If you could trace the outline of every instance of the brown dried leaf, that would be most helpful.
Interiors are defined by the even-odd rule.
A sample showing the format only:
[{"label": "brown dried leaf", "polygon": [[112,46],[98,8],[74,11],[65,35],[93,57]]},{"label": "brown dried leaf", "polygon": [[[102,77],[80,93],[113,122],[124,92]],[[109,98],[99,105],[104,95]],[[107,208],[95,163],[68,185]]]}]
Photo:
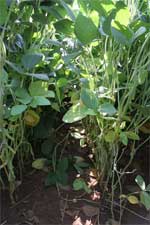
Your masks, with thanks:
[{"label": "brown dried leaf", "polygon": [[100,208],[89,205],[84,205],[81,209],[85,215],[91,217],[95,216],[99,214],[99,209]]},{"label": "brown dried leaf", "polygon": [[79,210],[66,210],[65,213],[67,215],[74,218],[77,216],[78,216],[79,212]]}]

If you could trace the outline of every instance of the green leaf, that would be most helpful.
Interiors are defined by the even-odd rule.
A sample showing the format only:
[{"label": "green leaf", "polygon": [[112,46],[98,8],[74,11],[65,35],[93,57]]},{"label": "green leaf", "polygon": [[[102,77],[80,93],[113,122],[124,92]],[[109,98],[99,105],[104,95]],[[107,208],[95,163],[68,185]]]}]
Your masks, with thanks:
[{"label": "green leaf", "polygon": [[11,114],[12,116],[16,116],[22,114],[27,108],[27,106],[25,105],[17,105],[13,106],[11,110]]},{"label": "green leaf", "polygon": [[69,158],[65,157],[60,160],[62,161],[59,161],[57,168],[57,170],[62,171],[66,171],[68,168],[68,159]]},{"label": "green leaf", "polygon": [[21,87],[17,88],[17,90],[15,92],[16,97],[18,97],[18,99],[17,100],[22,103],[25,104],[27,104],[31,102],[32,98],[28,93],[26,89],[24,88],[19,88]]},{"label": "green leaf", "polygon": [[55,98],[55,95],[54,91],[48,90],[46,93],[45,97],[54,98]]},{"label": "green leaf", "polygon": [[42,154],[47,158],[50,158],[51,157],[54,146],[53,139],[52,141],[49,137],[47,140],[46,138],[44,142],[42,142],[41,149]]},{"label": "green leaf", "polygon": [[129,46],[132,42],[133,34],[133,33],[128,27],[124,27],[118,23],[116,22],[114,22],[115,26],[116,27],[112,27],[111,30],[113,36],[117,43],[118,41],[120,44],[127,45]]},{"label": "green leaf", "polygon": [[59,88],[64,87],[67,85],[68,81],[66,78],[61,78],[57,81],[57,85]]},{"label": "green leaf", "polygon": [[139,27],[139,29],[134,33],[133,37],[133,41],[142,35],[146,32],[146,28],[143,26]]},{"label": "green leaf", "polygon": [[105,141],[111,143],[112,143],[116,140],[116,136],[115,131],[109,131],[105,136]]},{"label": "green leaf", "polygon": [[26,75],[27,76],[36,78],[42,80],[49,80],[49,78],[47,74],[38,73],[40,74],[30,73],[24,72],[24,70],[18,65],[11,62],[7,60],[7,62],[6,62],[13,70],[22,75]]},{"label": "green leaf", "polygon": [[146,186],[145,183],[145,182],[142,176],[138,175],[139,176],[136,176],[135,180],[138,185],[141,189],[142,190],[144,191]]},{"label": "green leaf", "polygon": [[89,164],[85,162],[78,162],[75,164],[82,168],[86,168],[89,167]]},{"label": "green leaf", "polygon": [[78,178],[74,180],[73,184],[73,188],[75,191],[82,190],[82,188],[85,192],[90,193],[91,193],[91,189],[90,189],[82,178]]},{"label": "green leaf", "polygon": [[150,192],[150,183],[148,186],[147,184],[146,191]]},{"label": "green leaf", "polygon": [[86,193],[90,194],[92,191],[84,181],[83,188],[84,189]]},{"label": "green leaf", "polygon": [[7,83],[8,81],[8,74],[4,68],[3,67],[1,75],[1,79],[2,83]]},{"label": "green leaf", "polygon": [[146,70],[142,71],[138,74],[138,81],[141,86],[145,81],[148,76],[148,71]]},{"label": "green leaf", "polygon": [[112,1],[110,0],[101,0],[103,1],[96,0],[92,0],[91,2],[90,0],[90,4],[92,8],[92,9],[96,10],[100,15],[101,16],[106,17],[110,11],[114,9],[115,7]]},{"label": "green leaf", "polygon": [[94,92],[89,89],[83,88],[82,87],[81,94],[81,99],[84,105],[91,109],[94,109],[92,110],[97,111],[98,107],[99,104],[98,99],[96,96],[96,94],[92,93]]},{"label": "green leaf", "polygon": [[120,135],[120,139],[123,144],[126,145],[128,144],[128,138],[125,132],[121,132]]},{"label": "green leaf", "polygon": [[66,18],[67,19],[64,19],[60,20],[55,23],[54,22],[54,26],[57,32],[62,33],[68,35],[72,34],[73,32],[73,22],[70,20]]},{"label": "green leaf", "polygon": [[46,82],[40,81],[36,81],[31,83],[30,82],[29,90],[30,94],[32,97],[35,96],[40,96],[49,97],[49,94],[53,92],[49,92],[48,89],[48,83]]},{"label": "green leaf", "polygon": [[64,171],[57,170],[56,173],[57,179],[57,183],[64,185],[64,186],[67,185],[68,181],[68,176],[66,172]]},{"label": "green leaf", "polygon": [[24,67],[25,68],[28,70],[28,69],[32,69],[38,64],[42,61],[43,57],[43,54],[39,53],[33,53],[35,54],[28,53],[26,54],[22,57],[22,60],[21,60]]},{"label": "green leaf", "polygon": [[127,137],[130,139],[135,140],[139,140],[139,137],[135,132],[129,131],[127,132],[126,133]]},{"label": "green leaf", "polygon": [[75,33],[78,39],[84,44],[88,44],[92,42],[92,41],[98,37],[98,30],[94,23],[93,23],[92,19],[82,15],[80,12],[76,19],[75,24]]},{"label": "green leaf", "polygon": [[8,15],[7,8],[7,1],[5,0],[0,0],[0,25],[4,25],[6,21]]},{"label": "green leaf", "polygon": [[32,106],[30,107],[36,108],[38,106],[42,106],[51,105],[51,102],[46,98],[42,96],[34,96],[32,101],[30,105]]},{"label": "green leaf", "polygon": [[104,115],[112,116],[113,115],[117,112],[114,106],[110,103],[105,103],[101,105],[100,104],[99,112],[103,114]]},{"label": "green leaf", "polygon": [[88,115],[96,115],[94,111],[92,109],[88,109],[86,106],[82,105],[80,104],[82,103],[78,103],[78,104],[71,107],[70,110],[69,109],[65,115],[64,114],[63,121],[66,123],[71,123],[76,122],[84,118]]},{"label": "green leaf", "polygon": [[116,12],[117,11],[113,10],[108,17],[107,16],[102,24],[102,29],[105,34],[110,35],[111,35],[111,23],[115,16]]},{"label": "green leaf", "polygon": [[58,104],[59,103],[53,102],[51,105],[52,108],[58,112],[60,112],[60,108]]},{"label": "green leaf", "polygon": [[80,190],[81,190],[85,187],[84,186],[85,181],[81,178],[78,178],[74,180],[73,185],[73,189],[77,191]]},{"label": "green leaf", "polygon": [[35,160],[34,160],[32,164],[32,166],[34,169],[41,170],[46,166],[47,159],[43,158],[39,158]]},{"label": "green leaf", "polygon": [[150,194],[144,191],[141,191],[140,194],[140,200],[143,205],[144,205],[147,210],[150,210]]},{"label": "green leaf", "polygon": [[67,54],[63,56],[62,57],[63,61],[64,59],[65,64],[67,64],[71,62],[73,60],[78,56],[80,55],[81,51],[77,51],[79,52],[75,52],[68,54]]},{"label": "green leaf", "polygon": [[49,186],[54,185],[57,183],[57,177],[55,173],[53,172],[49,172],[49,173],[46,178],[45,182],[45,186]]},{"label": "green leaf", "polygon": [[75,16],[73,12],[70,8],[65,2],[66,1],[61,0],[60,1],[62,5],[65,9],[68,15],[72,20],[73,21],[75,21]]}]

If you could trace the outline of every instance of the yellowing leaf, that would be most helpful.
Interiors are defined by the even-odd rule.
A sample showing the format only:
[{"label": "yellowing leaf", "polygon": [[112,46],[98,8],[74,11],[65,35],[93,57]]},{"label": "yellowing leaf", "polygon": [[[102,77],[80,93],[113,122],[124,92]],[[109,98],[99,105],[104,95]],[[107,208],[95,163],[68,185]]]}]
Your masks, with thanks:
[{"label": "yellowing leaf", "polygon": [[38,158],[40,159],[36,159],[34,162],[33,160],[32,167],[38,170],[40,170],[44,169],[44,168],[46,165],[47,159],[43,158]]},{"label": "yellowing leaf", "polygon": [[138,198],[135,196],[132,195],[127,198],[130,203],[133,204],[138,204],[139,202]]},{"label": "yellowing leaf", "polygon": [[39,122],[40,118],[38,114],[34,111],[33,110],[29,110],[25,112],[24,116],[24,120],[25,124],[31,127],[32,127],[36,126]]},{"label": "yellowing leaf", "polygon": [[120,197],[120,199],[124,199],[128,197],[124,194],[121,194]]}]

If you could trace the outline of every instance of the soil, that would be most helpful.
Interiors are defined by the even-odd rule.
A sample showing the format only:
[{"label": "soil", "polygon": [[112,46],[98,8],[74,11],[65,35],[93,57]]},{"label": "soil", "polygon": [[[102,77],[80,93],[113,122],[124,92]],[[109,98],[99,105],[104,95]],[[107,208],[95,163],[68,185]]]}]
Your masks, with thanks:
[{"label": "soil", "polygon": [[[46,175],[46,172],[32,170],[29,174],[25,176],[21,184],[17,188],[15,192],[15,198],[16,202],[12,204],[9,197],[9,192],[5,190],[6,191],[1,192],[0,200],[1,205],[0,216],[0,225],[53,225],[57,224],[66,225],[118,225],[118,215],[119,207],[114,203],[114,210],[116,218],[115,217],[116,221],[111,219],[111,204],[107,197],[101,196],[101,192],[98,188],[91,194],[85,194],[85,192],[73,191],[72,184],[73,179],[74,181],[75,175],[73,172],[70,172],[69,177],[69,185],[62,187],[57,187],[53,186],[49,187],[45,187],[44,183]],[[126,205],[122,219],[122,225],[132,225],[137,224],[146,225],[150,224],[150,214],[141,206],[130,205]],[[145,155],[142,151],[142,155],[137,155],[141,161],[146,162],[138,165],[145,165],[143,169],[139,169],[145,174],[146,174],[145,178],[148,183],[149,181],[149,145],[145,148],[146,150]],[[132,174],[125,180],[124,189],[128,194],[131,189],[135,187],[135,183],[132,183],[134,180]],[[86,157],[87,152],[81,153],[80,148],[71,142],[71,150],[69,154],[73,154],[78,152],[81,157]],[[138,161],[137,157],[134,162]]]},{"label": "soil", "polygon": [[[92,210],[99,209],[98,206],[100,205],[98,201],[96,203],[96,208],[91,202],[89,196],[88,196],[81,192],[77,192],[73,191],[71,187],[67,186],[64,188],[59,188],[59,192],[56,187],[45,188],[44,183],[45,176],[46,174],[42,172],[36,172],[29,175],[22,184],[16,191],[16,196],[19,200],[14,204],[12,205],[8,197],[9,196],[8,192],[2,193],[2,219],[1,223],[4,224],[16,225],[35,224],[51,224],[55,224],[70,225],[72,224],[77,225],[82,224],[90,225],[93,221],[95,225],[96,224],[98,213],[89,212],[94,215],[89,216],[84,214],[82,211],[82,206],[91,206]],[[107,220],[105,215],[103,219]],[[82,222],[79,221],[81,218]]]},{"label": "soil", "polygon": [[[108,223],[110,216],[110,203],[107,203],[102,200],[91,201],[91,195],[86,195],[83,193],[76,192],[72,190],[71,186],[67,186],[64,188],[59,188],[59,192],[56,187],[45,188],[44,184],[45,174],[44,172],[34,172],[33,174],[29,174],[25,179],[23,183],[18,188],[16,191],[16,195],[17,201],[15,204],[11,204],[8,196],[9,196],[8,192],[3,192],[1,198],[2,196],[1,223],[3,225],[38,225],[36,224],[45,225],[52,225],[56,224],[67,225],[85,225],[108,224],[112,223]],[[142,208],[133,206],[129,208],[134,212],[125,211],[122,224],[139,224],[146,225],[150,224],[145,220],[139,217],[140,215],[145,218],[148,217],[148,213]],[[116,225],[119,223],[113,222],[112,224]],[[134,216],[133,212],[138,213]],[[115,210],[117,211],[117,207]]]}]

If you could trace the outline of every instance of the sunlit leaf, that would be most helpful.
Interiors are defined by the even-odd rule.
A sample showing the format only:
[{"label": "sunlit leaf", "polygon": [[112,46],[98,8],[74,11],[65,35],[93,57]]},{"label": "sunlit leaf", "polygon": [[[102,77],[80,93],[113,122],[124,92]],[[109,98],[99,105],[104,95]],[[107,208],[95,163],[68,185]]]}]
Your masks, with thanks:
[{"label": "sunlit leaf", "polygon": [[64,2],[66,1],[61,0],[60,1],[62,5],[65,9],[68,15],[72,20],[73,21],[75,21],[75,16],[73,12],[69,6],[67,6],[69,5]]},{"label": "sunlit leaf", "polygon": [[81,94],[81,99],[84,105],[91,109],[94,109],[92,110],[97,111],[99,104],[98,99],[95,93],[89,89],[83,88],[82,87]]},{"label": "sunlit leaf", "polygon": [[80,13],[79,14],[76,19],[75,24],[75,33],[78,39],[84,44],[88,44],[92,42],[92,41],[98,37],[98,30],[94,23],[93,22],[91,18],[85,16]]},{"label": "sunlit leaf", "polygon": [[68,82],[69,81],[65,78],[60,78],[57,82],[57,86],[60,88],[66,86]]},{"label": "sunlit leaf", "polygon": [[58,32],[68,35],[72,34],[73,30],[73,22],[71,20],[67,19],[63,19],[61,20],[60,20],[55,23],[54,22],[54,26],[57,32]]},{"label": "sunlit leaf", "polygon": [[33,81],[35,82],[31,82],[29,88],[30,95],[33,97],[36,96],[50,97],[53,98],[55,97],[55,93],[52,91],[48,90],[48,83],[43,81]]},{"label": "sunlit leaf", "polygon": [[139,176],[136,176],[135,180],[139,187],[143,190],[145,190],[146,184],[145,186],[145,182],[142,176],[138,175]]},{"label": "sunlit leaf", "polygon": [[84,118],[88,115],[96,115],[94,111],[91,109],[89,109],[85,106],[79,103],[78,104],[71,107],[69,111],[66,111],[68,112],[64,115],[63,120],[66,123],[72,123],[80,120]]},{"label": "sunlit leaf", "polygon": [[128,25],[130,21],[131,16],[130,13],[129,9],[126,7],[123,8],[117,11],[115,18],[115,21],[118,21],[121,25],[125,26],[129,26]]}]

